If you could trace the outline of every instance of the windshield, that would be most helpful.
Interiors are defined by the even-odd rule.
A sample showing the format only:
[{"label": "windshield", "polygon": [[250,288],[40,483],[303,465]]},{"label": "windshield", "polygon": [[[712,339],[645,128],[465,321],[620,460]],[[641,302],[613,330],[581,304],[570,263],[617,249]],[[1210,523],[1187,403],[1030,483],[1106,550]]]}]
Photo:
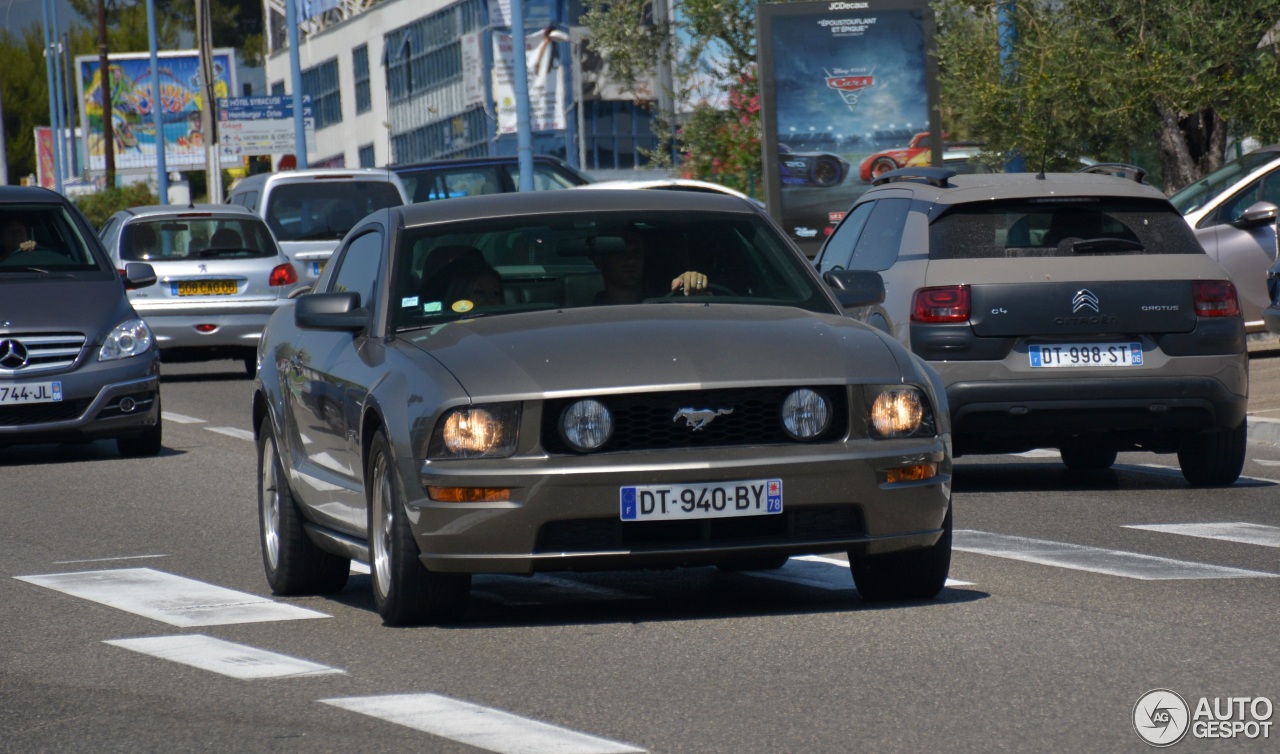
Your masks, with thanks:
[{"label": "windshield", "polygon": [[648,214],[601,212],[539,219],[536,225],[526,218],[405,230],[401,233],[392,283],[393,327],[400,330],[428,326],[463,317],[502,315],[541,309],[563,309],[619,304],[707,304],[724,303],[794,306],[814,311],[835,311],[802,259],[762,218],[734,214],[681,212]]},{"label": "windshield", "polygon": [[1203,206],[1246,176],[1264,165],[1280,158],[1280,154],[1273,152],[1260,152],[1253,152],[1225,165],[1201,179],[1192,183],[1175,193],[1169,200],[1183,216]]},{"label": "windshield", "polygon": [[0,274],[17,272],[60,273],[99,271],[103,269],[94,255],[78,224],[74,222],[62,204],[7,204],[0,207]]},{"label": "windshield", "polygon": [[222,258],[253,258],[277,256],[278,249],[262,221],[254,217],[218,217],[210,215],[203,217],[182,216],[133,221],[125,227],[120,246],[120,258],[127,261],[155,261]]},{"label": "windshield", "polygon": [[265,219],[279,241],[340,240],[359,221],[374,211],[388,207],[401,205],[403,201],[395,185],[386,181],[356,180],[335,180],[277,184],[269,193],[265,214]]},{"label": "windshield", "polygon": [[941,216],[930,227],[930,259],[1057,257],[1096,253],[1117,254],[1204,254],[1185,221],[1162,200],[1063,197],[1050,200],[1022,200],[961,205]]}]

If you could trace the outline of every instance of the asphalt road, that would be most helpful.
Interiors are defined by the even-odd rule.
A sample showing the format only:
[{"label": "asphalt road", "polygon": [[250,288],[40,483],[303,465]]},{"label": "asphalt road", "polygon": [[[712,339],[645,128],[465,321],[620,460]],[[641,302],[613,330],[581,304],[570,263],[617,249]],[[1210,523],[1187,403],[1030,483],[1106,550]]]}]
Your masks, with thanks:
[{"label": "asphalt road", "polygon": [[[871,606],[860,601],[839,554],[792,563],[776,573],[731,574],[710,569],[537,577],[478,577],[468,621],[452,628],[384,628],[373,609],[366,574],[354,573],[346,590],[331,598],[272,599],[264,582],[256,531],[254,450],[248,426],[250,385],[230,362],[164,368],[165,452],[155,459],[120,460],[111,443],[0,450],[0,751],[261,751],[601,752],[1146,751],[1131,722],[1140,697],[1154,689],[1173,689],[1195,707],[1200,698],[1261,697],[1280,705],[1280,577],[1280,446],[1253,441],[1243,479],[1225,490],[1189,490],[1170,456],[1124,455],[1112,472],[1070,475],[1052,452],[960,458],[955,474],[956,542],[951,585],[933,602]],[[1253,417],[1280,419],[1280,352],[1261,352],[1252,359]],[[1184,740],[1177,748],[1195,751],[1275,751],[1280,729],[1265,740]]]}]

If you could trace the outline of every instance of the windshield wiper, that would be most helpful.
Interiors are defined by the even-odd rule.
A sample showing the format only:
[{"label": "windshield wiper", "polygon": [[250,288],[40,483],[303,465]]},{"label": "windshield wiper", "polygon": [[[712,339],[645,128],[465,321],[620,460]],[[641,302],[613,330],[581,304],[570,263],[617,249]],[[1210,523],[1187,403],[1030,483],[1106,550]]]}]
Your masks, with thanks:
[{"label": "windshield wiper", "polygon": [[1087,239],[1074,242],[1071,247],[1073,253],[1100,253],[1111,252],[1142,251],[1145,247],[1140,242],[1129,239],[1104,237],[1100,238]]},{"label": "windshield wiper", "polygon": [[26,273],[51,274],[50,271],[41,268],[30,266],[23,266],[21,267],[0,267],[0,272],[17,272]]}]

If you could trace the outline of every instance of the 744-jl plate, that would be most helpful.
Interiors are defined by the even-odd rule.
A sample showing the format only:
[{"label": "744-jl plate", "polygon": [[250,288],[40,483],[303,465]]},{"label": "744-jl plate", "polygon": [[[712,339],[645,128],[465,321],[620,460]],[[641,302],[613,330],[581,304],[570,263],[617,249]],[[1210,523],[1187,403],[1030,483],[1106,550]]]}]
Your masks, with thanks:
[{"label": "744-jl plate", "polygon": [[625,486],[620,488],[620,519],[627,521],[697,519],[780,514],[783,510],[782,479],[759,479],[754,480],[670,485],[653,485]]}]

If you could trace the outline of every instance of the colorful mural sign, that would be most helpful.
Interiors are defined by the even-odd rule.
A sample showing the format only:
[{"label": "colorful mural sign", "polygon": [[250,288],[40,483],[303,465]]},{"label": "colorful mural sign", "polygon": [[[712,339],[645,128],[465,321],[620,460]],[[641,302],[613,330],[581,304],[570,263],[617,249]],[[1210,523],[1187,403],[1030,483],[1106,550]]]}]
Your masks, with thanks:
[{"label": "colorful mural sign", "polygon": [[926,0],[831,0],[758,5],[758,40],[766,201],[770,213],[811,257],[857,198],[870,186],[872,163],[878,172],[913,146],[941,142],[941,123],[930,115],[937,111],[937,61],[930,53],[934,21]]},{"label": "colorful mural sign", "polygon": [[[111,79],[111,114],[115,145],[115,166],[118,171],[148,171],[156,168],[156,138],[153,116],[152,76],[149,54],[113,54],[109,60]],[[159,52],[160,94],[166,165],[171,170],[202,168],[205,164],[205,138],[201,131],[202,89],[197,50]],[[81,103],[82,127],[90,172],[105,171],[100,67],[97,56],[76,57],[78,95]],[[225,98],[236,89],[233,51],[229,49],[214,50],[214,89],[217,98]]]}]

